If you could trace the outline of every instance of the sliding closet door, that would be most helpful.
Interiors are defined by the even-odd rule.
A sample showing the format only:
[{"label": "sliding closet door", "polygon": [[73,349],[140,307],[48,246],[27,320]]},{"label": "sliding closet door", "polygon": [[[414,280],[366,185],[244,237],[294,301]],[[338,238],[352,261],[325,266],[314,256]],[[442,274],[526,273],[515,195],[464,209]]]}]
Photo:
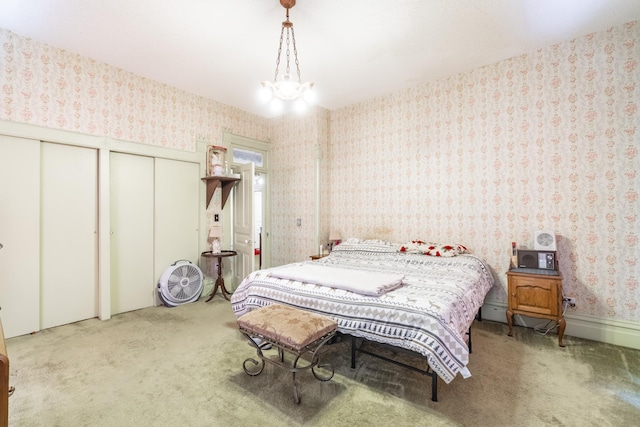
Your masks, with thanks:
[{"label": "sliding closet door", "polygon": [[155,285],[153,264],[154,240],[154,158],[113,152],[110,156],[110,204],[111,228],[111,314],[117,314],[154,305],[154,295]]},{"label": "sliding closet door", "polygon": [[88,148],[49,143],[42,143],[41,152],[41,327],[47,328],[90,318],[97,317],[97,150]]},{"label": "sliding closet door", "polygon": [[0,135],[0,243],[3,247],[0,251],[0,316],[6,338],[27,334],[39,330],[39,289],[40,273],[39,268],[40,238],[40,182],[39,177],[40,141]]},{"label": "sliding closet door", "polygon": [[195,163],[157,158],[155,162],[155,217],[156,221],[155,256],[155,277],[157,281],[166,268],[177,260],[186,259],[198,266],[199,261],[198,244],[199,208],[199,164]]}]

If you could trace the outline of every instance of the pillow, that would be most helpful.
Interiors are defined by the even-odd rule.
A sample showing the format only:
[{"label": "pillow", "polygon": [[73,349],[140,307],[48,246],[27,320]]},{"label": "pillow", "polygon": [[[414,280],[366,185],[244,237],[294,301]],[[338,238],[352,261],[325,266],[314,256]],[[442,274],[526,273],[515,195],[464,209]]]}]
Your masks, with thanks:
[{"label": "pillow", "polygon": [[403,245],[400,249],[401,252],[417,253],[422,253],[426,255],[440,257],[451,257],[468,252],[467,248],[463,245],[459,244],[454,244],[428,243],[421,240],[412,240],[409,244]]},{"label": "pillow", "polygon": [[400,246],[389,242],[381,240],[373,239],[364,240],[356,238],[348,238],[332,248],[334,252],[365,252],[388,253],[398,252]]},{"label": "pillow", "polygon": [[354,237],[350,237],[345,240],[344,240],[340,243],[359,244],[374,244],[387,245],[391,245],[391,243],[385,240],[379,239],[363,239]]}]

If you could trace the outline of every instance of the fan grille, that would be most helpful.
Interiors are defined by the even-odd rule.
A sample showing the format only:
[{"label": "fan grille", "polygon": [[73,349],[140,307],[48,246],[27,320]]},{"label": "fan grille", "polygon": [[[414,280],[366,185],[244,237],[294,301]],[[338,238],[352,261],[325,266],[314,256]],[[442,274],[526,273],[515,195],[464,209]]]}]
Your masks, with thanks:
[{"label": "fan grille", "polygon": [[158,291],[161,299],[165,305],[173,306],[190,302],[197,300],[201,294],[203,289],[203,275],[201,270],[195,265],[187,262],[180,265],[174,264],[166,270],[158,284]]},{"label": "fan grille", "polygon": [[201,278],[198,269],[191,265],[184,265],[175,270],[170,276],[167,282],[167,287],[169,292],[175,300],[180,301],[188,300],[194,296],[200,287]]}]

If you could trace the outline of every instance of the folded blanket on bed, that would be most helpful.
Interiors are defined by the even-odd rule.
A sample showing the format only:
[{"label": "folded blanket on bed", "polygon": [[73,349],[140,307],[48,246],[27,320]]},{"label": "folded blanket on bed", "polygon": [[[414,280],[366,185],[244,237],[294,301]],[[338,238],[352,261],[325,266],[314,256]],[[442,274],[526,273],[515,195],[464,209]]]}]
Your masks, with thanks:
[{"label": "folded blanket on bed", "polygon": [[325,266],[317,263],[310,263],[308,264],[296,264],[270,270],[269,274],[274,277],[315,284],[345,290],[364,295],[373,296],[379,296],[388,292],[401,286],[405,275],[399,274],[389,274]]}]

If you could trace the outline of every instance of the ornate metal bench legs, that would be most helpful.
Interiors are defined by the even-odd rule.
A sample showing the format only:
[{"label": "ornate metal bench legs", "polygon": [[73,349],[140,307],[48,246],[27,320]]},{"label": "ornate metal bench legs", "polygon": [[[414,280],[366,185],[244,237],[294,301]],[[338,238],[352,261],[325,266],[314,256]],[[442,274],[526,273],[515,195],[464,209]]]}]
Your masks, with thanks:
[{"label": "ornate metal bench legs", "polygon": [[[289,371],[292,375],[294,401],[297,405],[301,402],[297,386],[296,377],[296,373],[300,371],[311,369],[315,378],[321,381],[327,381],[334,377],[334,367],[330,364],[318,364],[319,357],[318,352],[335,334],[334,332],[324,336],[298,351],[294,349],[285,347],[281,344],[264,337],[259,337],[261,341],[259,345],[247,332],[240,330],[247,337],[249,341],[256,349],[259,360],[249,357],[243,363],[243,369],[245,373],[251,376],[256,376],[262,373],[267,362],[280,367]],[[266,356],[263,352],[264,347],[269,344],[275,346],[278,350],[278,357],[273,357]],[[308,352],[311,352],[311,359],[306,366],[297,366],[301,356]],[[295,355],[289,367],[285,361],[284,352],[285,350]],[[324,375],[319,371],[321,369],[328,371],[328,374]]]}]

